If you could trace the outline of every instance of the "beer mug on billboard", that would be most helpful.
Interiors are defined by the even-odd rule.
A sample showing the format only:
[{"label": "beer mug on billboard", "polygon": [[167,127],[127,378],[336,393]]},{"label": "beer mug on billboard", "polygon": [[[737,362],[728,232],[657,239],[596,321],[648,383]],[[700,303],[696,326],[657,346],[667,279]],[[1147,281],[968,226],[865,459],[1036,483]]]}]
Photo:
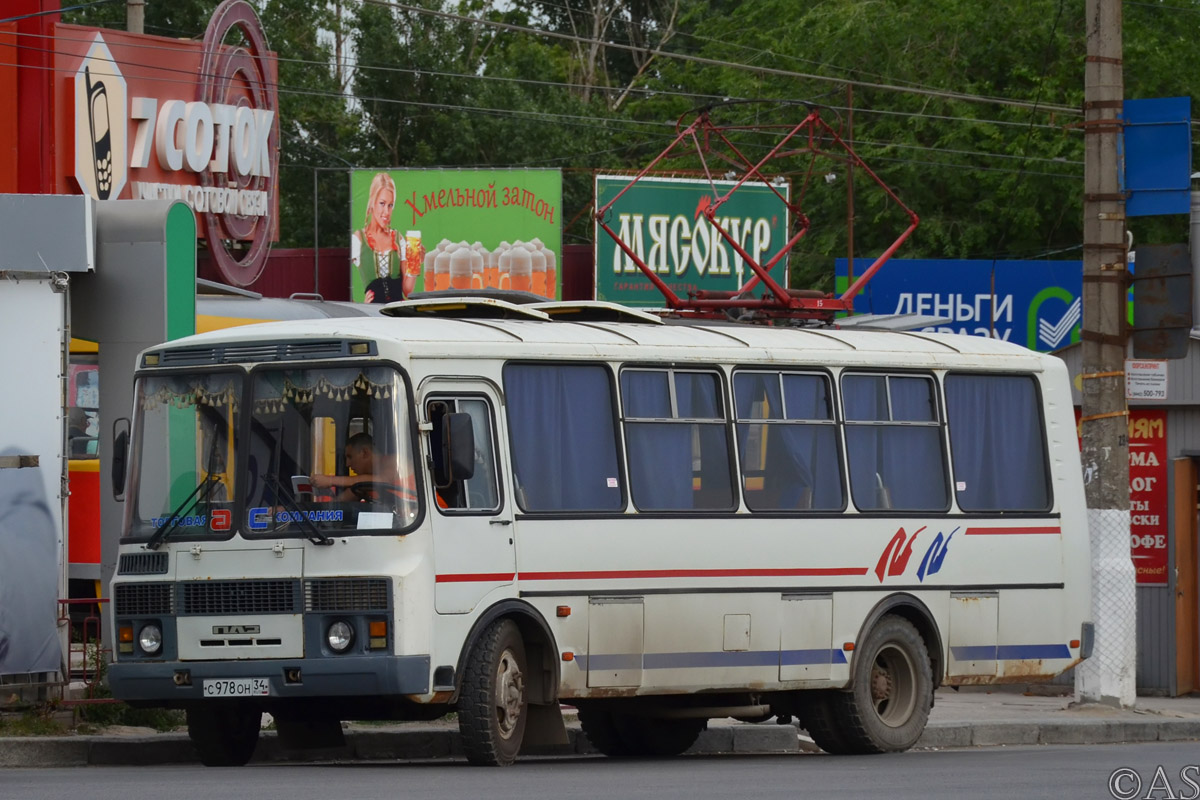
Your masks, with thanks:
[{"label": "beer mug on billboard", "polygon": [[514,291],[521,291],[528,292],[532,291],[532,257],[530,251],[523,246],[514,246],[509,253],[509,264],[510,288]]},{"label": "beer mug on billboard", "polygon": [[452,252],[457,247],[452,244],[439,252],[434,262],[434,282],[431,287],[427,285],[427,290],[441,291],[449,288],[450,264]]},{"label": "beer mug on billboard", "polygon": [[542,249],[546,259],[546,279],[547,297],[553,300],[557,298],[557,289],[558,291],[557,279],[556,257],[553,250],[548,249]]},{"label": "beer mug on billboard", "polygon": [[471,289],[481,289],[485,288],[485,265],[488,252],[480,242],[475,242],[472,246],[471,275]]},{"label": "beer mug on billboard", "polygon": [[408,230],[405,235],[406,244],[405,263],[405,273],[414,278],[421,274],[425,253],[420,231]]},{"label": "beer mug on billboard", "polygon": [[472,276],[472,264],[474,253],[468,246],[461,244],[450,254],[449,273],[449,288],[460,290],[470,289]]},{"label": "beer mug on billboard", "polygon": [[542,251],[531,245],[528,248],[530,253],[532,270],[531,291],[536,294],[546,297],[546,279],[547,275],[546,270],[547,264],[546,259]]}]

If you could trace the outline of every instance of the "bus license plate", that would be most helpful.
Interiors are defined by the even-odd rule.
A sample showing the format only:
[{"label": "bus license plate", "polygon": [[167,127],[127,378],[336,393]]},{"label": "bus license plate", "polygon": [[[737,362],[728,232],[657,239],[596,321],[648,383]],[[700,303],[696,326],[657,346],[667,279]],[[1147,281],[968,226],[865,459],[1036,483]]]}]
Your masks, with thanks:
[{"label": "bus license plate", "polygon": [[269,680],[265,678],[242,678],[238,679],[219,679],[203,680],[202,691],[204,697],[235,697],[266,696],[270,694],[270,687]]}]

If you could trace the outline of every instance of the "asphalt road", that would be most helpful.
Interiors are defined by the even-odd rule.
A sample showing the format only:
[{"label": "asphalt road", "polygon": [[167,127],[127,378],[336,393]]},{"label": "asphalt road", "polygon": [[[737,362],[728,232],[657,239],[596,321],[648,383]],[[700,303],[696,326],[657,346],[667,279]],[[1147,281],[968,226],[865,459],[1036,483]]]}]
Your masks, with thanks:
[{"label": "asphalt road", "polygon": [[600,757],[529,759],[507,769],[474,768],[463,762],[435,762],[259,765],[215,770],[189,765],[141,767],[88,767],[61,769],[11,769],[0,771],[0,797],[4,800],[206,800],[243,797],[258,800],[311,800],[388,798],[522,800],[577,798],[680,800],[716,798],[868,797],[931,800],[957,798],[1112,798],[1172,798],[1194,800],[1200,796],[1200,748],[1193,742],[1124,745],[999,747],[915,752],[885,756],[837,757],[820,754],[761,756],[702,756],[650,761],[616,761]]}]

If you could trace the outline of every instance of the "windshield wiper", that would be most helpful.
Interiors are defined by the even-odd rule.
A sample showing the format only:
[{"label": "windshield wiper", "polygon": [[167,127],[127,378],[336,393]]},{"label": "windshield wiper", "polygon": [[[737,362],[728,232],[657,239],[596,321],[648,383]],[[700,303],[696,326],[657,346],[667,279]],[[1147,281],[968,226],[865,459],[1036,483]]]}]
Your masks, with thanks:
[{"label": "windshield wiper", "polygon": [[184,500],[155,531],[146,543],[147,549],[156,550],[166,538],[178,527],[180,522],[194,506],[203,500],[207,499],[213,488],[221,480],[215,475],[209,472]]},{"label": "windshield wiper", "polygon": [[156,550],[161,544],[179,525],[182,519],[200,502],[207,501],[214,488],[221,480],[215,473],[218,438],[215,426],[208,450],[206,475],[184,500],[155,531],[146,543],[147,549]]},{"label": "windshield wiper", "polygon": [[269,474],[264,476],[269,486],[273,487],[276,499],[282,501],[287,511],[292,512],[288,515],[289,520],[296,521],[303,530],[310,542],[321,545],[334,545],[334,540],[318,528],[301,508],[295,498],[287,489],[277,475]]}]

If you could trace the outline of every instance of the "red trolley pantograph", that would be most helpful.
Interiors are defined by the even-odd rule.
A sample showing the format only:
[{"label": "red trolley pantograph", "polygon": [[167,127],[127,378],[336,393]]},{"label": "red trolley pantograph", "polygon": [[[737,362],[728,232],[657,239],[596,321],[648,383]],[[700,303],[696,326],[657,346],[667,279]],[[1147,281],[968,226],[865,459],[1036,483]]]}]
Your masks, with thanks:
[{"label": "red trolley pantograph", "polygon": [[[604,206],[595,209],[595,221],[662,294],[669,310],[680,316],[717,318],[736,313],[742,318],[763,321],[776,319],[810,320],[814,323],[830,322],[838,312],[853,312],[853,298],[917,227],[920,219],[863,161],[833,126],[822,119],[819,107],[785,101],[784,106],[805,108],[807,115],[798,124],[716,124],[712,112],[733,106],[760,103],[779,105],[781,101],[730,101],[689,112],[678,119],[675,139]],[[690,156],[697,158],[712,190],[712,200],[698,209],[754,274],[738,292],[698,290],[680,298],[608,224],[612,208],[635,183],[669,160]],[[840,296],[820,291],[784,288],[770,273],[808,232],[811,222],[800,207],[821,159],[850,165],[868,176],[908,218],[908,226]],[[719,210],[741,186],[754,181],[767,187],[792,214],[794,232],[781,248],[762,263],[758,263],[718,221]],[[768,172],[786,159],[808,159],[801,186],[794,200],[788,201]],[[760,160],[751,161],[731,139],[740,131],[774,137],[769,150]],[[717,186],[710,160],[721,163],[716,171],[721,177],[732,170],[739,178],[725,191]]]}]

